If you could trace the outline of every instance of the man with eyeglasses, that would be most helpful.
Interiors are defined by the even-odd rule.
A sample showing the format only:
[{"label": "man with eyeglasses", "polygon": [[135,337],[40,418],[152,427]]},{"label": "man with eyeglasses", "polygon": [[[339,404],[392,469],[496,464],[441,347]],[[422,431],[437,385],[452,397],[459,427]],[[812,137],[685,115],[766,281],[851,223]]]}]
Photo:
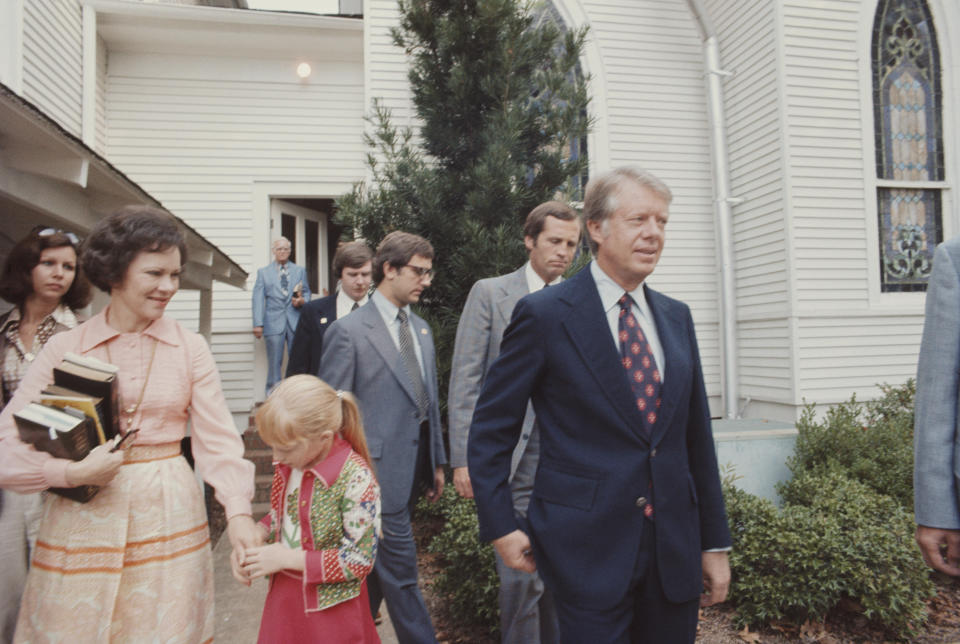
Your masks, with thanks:
[{"label": "man with eyeglasses", "polygon": [[384,598],[400,644],[418,644],[436,642],[434,630],[417,581],[417,555],[410,522],[410,511],[425,486],[428,499],[435,502],[442,493],[444,481],[442,466],[447,462],[442,441],[434,344],[429,325],[409,309],[432,283],[434,250],[428,241],[416,235],[399,231],[388,234],[380,244],[373,259],[373,277],[377,286],[368,303],[346,317],[336,320],[325,333],[319,376],[334,388],[351,391],[357,399],[363,418],[368,445],[381,490],[383,536],[380,541],[373,573],[368,579],[369,598],[373,615]]}]

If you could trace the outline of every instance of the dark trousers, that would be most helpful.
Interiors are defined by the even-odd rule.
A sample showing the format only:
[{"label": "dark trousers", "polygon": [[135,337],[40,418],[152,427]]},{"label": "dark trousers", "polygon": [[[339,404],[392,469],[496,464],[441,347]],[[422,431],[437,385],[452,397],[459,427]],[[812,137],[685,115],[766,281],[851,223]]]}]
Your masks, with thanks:
[{"label": "dark trousers", "polygon": [[640,552],[634,570],[630,591],[617,605],[604,610],[593,610],[565,601],[559,595],[555,596],[560,626],[561,643],[566,644],[692,644],[695,640],[699,606],[699,598],[683,603],[671,603],[663,596],[659,572],[656,564],[655,523],[645,520]]}]

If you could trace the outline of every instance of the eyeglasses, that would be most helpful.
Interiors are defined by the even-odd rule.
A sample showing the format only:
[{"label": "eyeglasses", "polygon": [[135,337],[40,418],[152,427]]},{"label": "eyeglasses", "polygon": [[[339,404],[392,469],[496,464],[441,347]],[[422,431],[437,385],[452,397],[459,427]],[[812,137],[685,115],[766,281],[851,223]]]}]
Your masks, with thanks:
[{"label": "eyeglasses", "polygon": [[417,275],[421,280],[425,277],[433,278],[436,273],[435,269],[426,267],[422,267],[408,264],[405,267],[411,268]]},{"label": "eyeglasses", "polygon": [[44,228],[36,233],[38,237],[49,237],[58,234],[63,234],[70,242],[73,246],[79,246],[80,240],[78,236],[71,232],[53,228]]}]

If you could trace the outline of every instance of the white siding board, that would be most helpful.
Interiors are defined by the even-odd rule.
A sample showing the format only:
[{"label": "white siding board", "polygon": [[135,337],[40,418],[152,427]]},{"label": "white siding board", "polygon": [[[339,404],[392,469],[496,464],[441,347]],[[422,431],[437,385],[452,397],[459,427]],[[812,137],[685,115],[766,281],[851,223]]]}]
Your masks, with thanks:
[{"label": "white siding board", "polygon": [[25,2],[23,22],[23,96],[36,105],[69,132],[79,137],[81,133],[82,77],[82,25],[80,4],[75,0],[61,0],[57,2]]}]

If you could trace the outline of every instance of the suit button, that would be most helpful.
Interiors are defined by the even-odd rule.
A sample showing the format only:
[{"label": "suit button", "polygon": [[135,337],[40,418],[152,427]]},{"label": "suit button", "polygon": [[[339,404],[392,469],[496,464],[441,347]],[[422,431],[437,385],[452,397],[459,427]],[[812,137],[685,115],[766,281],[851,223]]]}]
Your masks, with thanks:
[{"label": "suit button", "polygon": [[655,448],[653,448],[650,455],[652,459],[653,458],[656,457],[657,453],[657,449]]},{"label": "suit button", "polygon": [[647,505],[648,501],[646,497],[640,496],[636,501],[636,506],[641,508]]}]

